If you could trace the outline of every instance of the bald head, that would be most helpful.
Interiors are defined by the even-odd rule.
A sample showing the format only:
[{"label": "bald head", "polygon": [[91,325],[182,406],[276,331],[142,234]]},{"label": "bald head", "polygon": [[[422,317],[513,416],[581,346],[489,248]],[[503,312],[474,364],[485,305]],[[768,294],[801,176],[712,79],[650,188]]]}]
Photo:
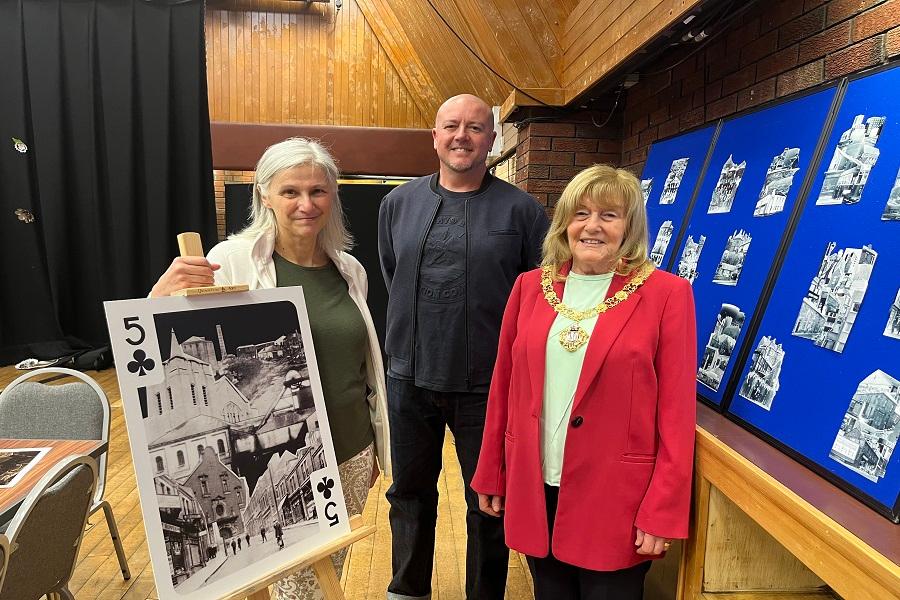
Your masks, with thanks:
[{"label": "bald head", "polygon": [[462,94],[451,98],[444,102],[437,112],[433,133],[434,147],[440,162],[440,181],[443,186],[452,191],[466,191],[476,189],[481,184],[486,168],[486,159],[496,137],[492,110],[484,101],[474,95]]},{"label": "bald head", "polygon": [[435,120],[435,127],[438,127],[440,122],[447,114],[451,112],[455,113],[461,111],[471,115],[478,115],[490,130],[494,130],[494,122],[492,108],[483,99],[471,94],[460,94],[447,99],[438,109]]}]

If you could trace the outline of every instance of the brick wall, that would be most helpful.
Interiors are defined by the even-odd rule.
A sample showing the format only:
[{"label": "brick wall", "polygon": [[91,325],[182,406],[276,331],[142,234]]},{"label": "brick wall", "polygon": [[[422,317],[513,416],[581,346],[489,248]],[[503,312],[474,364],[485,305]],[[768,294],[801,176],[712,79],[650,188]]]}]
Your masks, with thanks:
[{"label": "brick wall", "polygon": [[623,117],[622,165],[638,173],[642,170],[650,144],[657,140],[775,99],[883,63],[900,54],[900,0],[762,0],[729,24],[724,32],[699,52],[689,56],[689,48],[671,51],[654,64],[641,70],[652,73],[629,91]]},{"label": "brick wall", "polygon": [[[530,193],[548,208],[554,206],[567,182],[586,166],[597,163],[617,164],[620,160],[622,151],[621,130],[617,123],[607,124],[599,128],[588,114],[574,114],[562,119],[551,121],[540,120],[528,122],[528,118],[535,118],[533,113],[531,117],[519,116],[526,124],[519,129],[516,156],[516,168],[515,183],[524,190]],[[606,119],[601,113],[600,118]]]},{"label": "brick wall", "polygon": [[[250,171],[214,170],[214,186],[217,221],[217,231],[219,241],[223,240],[225,236],[225,183],[252,183],[254,172]],[[208,250],[213,244],[207,241],[203,241],[209,246]]]},{"label": "brick wall", "polygon": [[[900,0],[761,0],[725,25],[725,29],[704,47],[688,45],[667,50],[655,63],[642,66],[641,81],[627,92],[609,124],[600,130],[589,119],[605,121],[609,110],[532,122],[518,131],[516,183],[551,209],[570,178],[586,166],[601,161],[641,173],[651,143],[792,93],[886,62],[900,55]],[[514,118],[524,121],[534,114],[521,109]]]}]

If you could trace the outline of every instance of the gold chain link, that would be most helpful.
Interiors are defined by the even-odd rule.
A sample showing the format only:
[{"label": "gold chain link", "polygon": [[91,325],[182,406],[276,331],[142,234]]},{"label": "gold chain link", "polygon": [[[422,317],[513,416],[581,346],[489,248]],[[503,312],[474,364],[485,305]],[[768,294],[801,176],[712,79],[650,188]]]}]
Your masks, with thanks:
[{"label": "gold chain link", "polygon": [[625,300],[642,285],[654,270],[654,265],[646,262],[623,287],[622,289],[596,306],[587,310],[581,311],[574,310],[561,302],[554,289],[551,274],[551,267],[547,266],[542,268],[541,286],[546,300],[551,307],[558,313],[571,320],[577,322],[599,315],[616,306]]}]

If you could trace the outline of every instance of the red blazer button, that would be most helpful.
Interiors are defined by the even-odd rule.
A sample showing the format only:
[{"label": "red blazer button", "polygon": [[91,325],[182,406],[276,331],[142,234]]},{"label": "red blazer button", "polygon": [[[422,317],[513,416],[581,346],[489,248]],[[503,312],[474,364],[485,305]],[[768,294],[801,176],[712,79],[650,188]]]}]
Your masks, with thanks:
[{"label": "red blazer button", "polygon": [[577,416],[571,421],[572,427],[577,428],[581,426],[584,420],[582,416]]}]

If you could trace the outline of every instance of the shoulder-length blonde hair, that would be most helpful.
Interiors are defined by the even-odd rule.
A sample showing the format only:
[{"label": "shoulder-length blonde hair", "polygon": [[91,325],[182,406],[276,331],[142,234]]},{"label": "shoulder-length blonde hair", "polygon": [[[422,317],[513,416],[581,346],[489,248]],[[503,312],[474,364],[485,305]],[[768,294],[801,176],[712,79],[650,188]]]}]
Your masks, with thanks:
[{"label": "shoulder-length blonde hair", "polygon": [[606,165],[599,164],[587,168],[576,175],[565,188],[556,207],[550,227],[544,240],[542,266],[550,266],[554,280],[561,280],[560,267],[573,258],[566,230],[583,200],[600,207],[613,207],[624,210],[625,232],[621,246],[615,257],[617,273],[626,275],[648,261],[648,231],[646,211],[639,181],[631,172]]},{"label": "shoulder-length blonde hair", "polygon": [[334,159],[326,149],[318,142],[307,138],[293,137],[269,146],[260,158],[254,176],[252,198],[250,210],[250,225],[232,236],[236,238],[254,238],[261,233],[277,231],[277,224],[273,211],[263,203],[263,198],[267,196],[269,186],[273,178],[280,172],[297,166],[310,165],[320,168],[325,174],[334,194],[330,214],[325,226],[318,236],[318,243],[321,249],[330,254],[349,250],[353,244],[353,239],[347,227],[337,187],[339,171]]}]

